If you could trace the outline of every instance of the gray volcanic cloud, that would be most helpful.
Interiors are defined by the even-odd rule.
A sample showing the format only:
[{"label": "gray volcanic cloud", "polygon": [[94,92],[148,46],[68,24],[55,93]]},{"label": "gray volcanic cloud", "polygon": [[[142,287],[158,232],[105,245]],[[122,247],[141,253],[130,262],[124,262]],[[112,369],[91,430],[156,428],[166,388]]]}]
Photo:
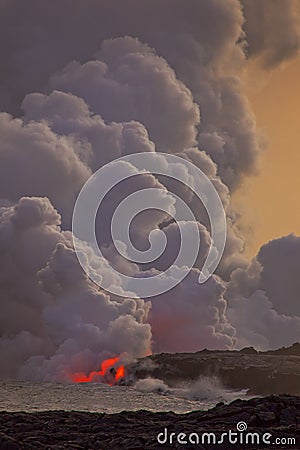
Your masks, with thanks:
[{"label": "gray volcanic cloud", "polygon": [[69,224],[75,199],[84,182],[90,177],[92,171],[80,159],[78,155],[81,151],[81,143],[77,142],[70,136],[61,137],[54,133],[45,122],[31,122],[26,124],[20,119],[15,119],[5,113],[0,113],[0,196],[11,201],[16,201],[23,196],[47,196],[59,210],[64,212],[64,220]]},{"label": "gray volcanic cloud", "polygon": [[[292,57],[298,51],[296,2],[287,0],[283,9],[278,2],[254,2],[231,0],[54,0],[46,2],[9,0],[0,2],[0,46],[4,70],[0,76],[0,106],[4,111],[0,117],[0,358],[7,363],[0,367],[0,377],[45,380],[68,380],[71,373],[95,371],[104,358],[126,353],[130,358],[142,357],[152,351],[190,351],[205,348],[238,348],[244,345],[255,345],[259,348],[270,348],[300,340],[299,284],[297,274],[300,253],[298,236],[290,236],[266,243],[251,263],[243,255],[244,238],[237,227],[236,213],[230,203],[230,196],[246,175],[255,173],[260,146],[254,117],[238,75],[247,67],[247,57],[259,55],[264,66],[273,67]],[[185,186],[144,173],[111,192],[97,223],[97,233],[105,258],[97,258],[91,249],[85,247],[85,254],[94,270],[120,290],[120,297],[114,297],[95,286],[82,271],[73,248],[70,222],[76,196],[90,175],[108,162],[131,153],[157,151],[174,153],[198,166],[213,183],[223,202],[227,217],[228,237],[224,255],[216,274],[205,285],[199,285],[197,281],[211,241],[209,221],[203,207]],[[201,252],[190,275],[173,290],[150,300],[128,298],[120,278],[111,271],[110,264],[133,276],[152,275],[163,269],[174,259],[178,242],[178,229],[171,219],[173,204],[167,189],[174,190],[195,212],[201,237]],[[131,231],[134,242],[142,249],[146,246],[150,229],[162,227],[171,247],[155,264],[142,267],[123,259],[113,247],[107,227],[116,203],[133,191],[149,187],[159,187],[167,212],[158,211],[136,217]],[[277,26],[271,18],[284,22],[279,48],[276,32]],[[256,9],[263,11],[260,22],[254,19]],[[136,174],[136,169],[128,164],[126,170]],[[190,222],[183,226],[189,231]]]},{"label": "gray volcanic cloud", "polygon": [[220,349],[224,349],[233,348],[235,344],[235,338],[236,330],[226,318],[227,304],[223,296],[225,288],[223,283],[219,278],[214,276],[204,285],[198,285],[199,270],[193,269],[185,280],[173,290],[161,295],[157,298],[153,298],[149,319],[154,337],[153,350],[157,352],[168,351],[173,352],[198,351],[201,342],[201,348]]},{"label": "gray volcanic cloud", "polygon": [[[243,1],[242,6],[238,0],[219,1],[215,0],[141,0],[87,0],[69,0],[44,2],[42,8],[39,0],[27,0],[21,4],[16,0],[11,0],[0,3],[0,36],[3,70],[1,76],[0,105],[9,112],[18,112],[23,96],[34,91],[47,91],[49,77],[72,61],[80,62],[86,72],[102,68],[107,64],[110,69],[109,75],[121,76],[118,84],[125,75],[126,62],[118,47],[125,45],[124,41],[108,43],[99,51],[102,41],[127,35],[136,37],[156,50],[157,54],[167,60],[178,76],[193,93],[194,98],[200,105],[202,113],[199,142],[218,164],[219,171],[224,181],[232,187],[237,186],[242,176],[255,171],[259,144],[255,130],[255,123],[238,77],[245,58],[244,51],[254,56],[258,54],[262,55],[263,64],[274,67],[278,63],[295,56],[299,48],[299,18],[297,10],[298,0],[286,0],[283,9],[281,0]],[[126,57],[135,59],[135,69],[131,68],[131,79],[134,84],[134,70],[146,70],[147,60],[137,53],[138,45],[132,42],[126,46],[137,49]],[[116,111],[112,112],[108,103],[105,113],[109,116],[108,120],[118,120]],[[120,95],[119,103],[125,92],[119,83],[119,92],[114,91],[114,98]],[[123,74],[120,62],[120,58],[124,59]],[[111,67],[111,60],[116,61],[116,67]],[[96,54],[99,62],[91,61]],[[176,134],[173,129],[173,141],[176,142]],[[9,26],[13,16],[14,27]],[[107,94],[112,95],[111,84]],[[130,114],[130,101],[126,113]],[[176,107],[171,113],[176,114]]]},{"label": "gray volcanic cloud", "polygon": [[281,0],[241,0],[246,20],[244,27],[247,36],[248,50],[250,57],[258,57],[265,69],[273,68],[282,63],[296,57],[299,52],[300,44],[300,0],[289,0],[284,2],[284,8]]},{"label": "gray volcanic cloud", "polygon": [[61,136],[68,136],[76,138],[77,148],[77,153],[82,160],[95,171],[103,165],[113,160],[129,153],[142,152],[151,152],[155,151],[155,144],[149,140],[148,131],[140,122],[134,121],[118,123],[116,122],[106,123],[101,116],[91,113],[90,109],[83,99],[68,93],[54,90],[49,96],[39,93],[28,94],[22,102],[22,108],[24,112],[24,119],[27,123],[31,121],[40,121],[41,119],[46,122],[53,132]]},{"label": "gray volcanic cloud", "polygon": [[300,289],[298,272],[300,253],[300,238],[292,234],[271,241],[262,246],[256,258],[246,267],[236,269],[231,275],[231,280],[228,286],[228,298],[237,298],[240,296],[250,297],[256,290],[263,290],[275,308],[279,313],[291,316],[295,315],[300,316],[299,287]]},{"label": "gray volcanic cloud", "polygon": [[245,345],[251,342],[258,347],[264,348],[277,347],[283,345],[289,345],[299,339],[300,322],[299,281],[298,271],[300,254],[299,248],[300,238],[294,235],[290,235],[273,240],[262,246],[256,258],[245,268],[239,268],[233,271],[224,296],[228,301],[228,318],[236,330],[238,340]]},{"label": "gray volcanic cloud", "polygon": [[262,246],[258,254],[257,259],[262,266],[262,270],[260,274],[261,284],[276,310],[283,314],[300,316],[300,302],[299,298],[300,282],[298,272],[300,261],[300,238],[294,235],[289,235],[272,241]]},{"label": "gray volcanic cloud", "polygon": [[[0,291],[1,295],[0,310],[0,327],[1,331],[0,348],[1,359],[6,362],[0,366],[0,378],[13,378],[17,377],[49,380],[53,379],[68,380],[70,375],[77,371],[91,371],[98,367],[104,357],[127,352],[133,357],[143,356],[148,353],[151,346],[151,328],[147,321],[150,305],[142,300],[126,298],[122,301],[111,298],[105,293],[100,291],[87,277],[82,270],[72,246],[70,232],[62,232],[60,228],[60,217],[47,198],[24,197],[14,206],[4,206],[0,208],[0,237],[1,255],[0,260],[1,270]],[[113,281],[109,268],[104,262],[94,260],[93,264],[104,276],[108,276]]]},{"label": "gray volcanic cloud", "polygon": [[[28,0],[20,6],[16,0],[11,0],[2,4],[0,24],[0,42],[5,43],[3,64],[6,68],[1,81],[0,102],[6,110],[17,111],[24,96],[33,91],[46,91],[50,77],[72,61],[81,62],[80,74],[86,76],[98,70],[98,77],[102,73],[102,85],[105,80],[110,85],[109,92],[115,87],[113,99],[124,96],[122,81],[126,75],[131,78],[130,84],[134,83],[134,72],[149,69],[149,58],[143,58],[138,44],[124,40],[125,35],[134,37],[154,48],[159,56],[164,57],[175,71],[177,76],[191,91],[202,112],[202,120],[200,125],[199,144],[213,157],[224,182],[233,187],[238,185],[243,175],[251,173],[256,169],[256,157],[259,150],[254,119],[241,86],[238,75],[245,60],[242,28],[244,19],[239,1],[235,0],[220,1],[216,0],[187,1],[177,0],[133,0],[125,1],[117,0],[85,1],[81,0],[45,3],[42,8],[38,0]],[[126,72],[126,62],[122,67],[122,56],[126,47],[133,52],[126,57],[132,65],[131,74]],[[148,76],[144,72],[144,86],[150,86],[156,76],[151,69]],[[118,42],[106,43],[99,52],[102,41],[120,36],[124,38]],[[73,62],[72,69],[79,76],[79,65]],[[15,17],[15,28],[8,26],[11,17]],[[107,80],[104,75],[107,62],[110,69]],[[163,72],[157,67],[157,77],[163,80]],[[86,79],[84,96],[88,95],[87,84],[92,80]],[[109,120],[114,120],[108,103]],[[180,128],[172,130],[171,137],[179,132]],[[111,67],[110,57],[116,62],[116,67]],[[175,107],[169,114],[178,114]],[[140,113],[145,106],[141,104],[138,109]],[[160,67],[163,63],[157,58],[157,63]],[[194,130],[189,129],[190,140]],[[95,54],[99,62],[93,61]],[[151,96],[143,101],[151,101]],[[109,81],[111,76],[118,77]],[[18,29],[17,35],[13,30]],[[113,113],[118,116],[116,109]],[[78,90],[78,78],[76,84]]]},{"label": "gray volcanic cloud", "polygon": [[97,60],[87,62],[82,65],[75,62],[69,64],[59,73],[53,76],[51,80],[51,87],[75,94],[83,98],[90,106],[93,111],[101,116],[107,121],[113,121],[121,122],[133,120],[138,120],[146,126],[151,139],[155,142],[158,151],[178,151],[196,144],[196,126],[199,122],[199,108],[193,101],[192,94],[180,80],[176,79],[175,73],[163,59],[158,57],[152,49],[135,39],[127,37],[102,42],[101,51],[97,53]]}]

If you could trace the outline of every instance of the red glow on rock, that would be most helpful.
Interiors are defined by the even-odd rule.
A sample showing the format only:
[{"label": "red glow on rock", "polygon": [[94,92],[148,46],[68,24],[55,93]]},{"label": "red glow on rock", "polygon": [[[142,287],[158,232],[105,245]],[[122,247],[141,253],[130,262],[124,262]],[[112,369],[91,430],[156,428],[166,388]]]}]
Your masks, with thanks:
[{"label": "red glow on rock", "polygon": [[119,364],[119,356],[114,358],[110,358],[102,362],[100,371],[93,371],[88,375],[81,373],[76,373],[71,375],[71,380],[76,383],[86,383],[96,381],[100,381],[110,385],[114,385],[118,383],[125,375],[125,368],[123,365],[119,365],[116,369],[114,366]]}]

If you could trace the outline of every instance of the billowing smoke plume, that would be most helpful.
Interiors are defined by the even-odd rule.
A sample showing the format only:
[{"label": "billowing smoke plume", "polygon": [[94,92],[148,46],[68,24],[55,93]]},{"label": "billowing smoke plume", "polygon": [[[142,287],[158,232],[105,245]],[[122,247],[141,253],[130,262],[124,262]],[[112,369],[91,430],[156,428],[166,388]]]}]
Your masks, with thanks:
[{"label": "billowing smoke plume", "polygon": [[229,319],[237,331],[237,337],[244,345],[252,343],[256,346],[266,349],[271,347],[275,348],[281,345],[289,345],[299,339],[300,322],[299,281],[298,271],[300,254],[300,238],[292,234],[269,242],[261,248],[256,258],[244,269],[239,268],[232,273],[230,282],[227,287],[226,297],[229,303],[229,310],[228,315]]},{"label": "billowing smoke plume", "polygon": [[[0,46],[4,70],[0,76],[0,137],[0,353],[1,360],[0,377],[51,380],[68,380],[73,373],[88,373],[99,368],[104,358],[125,354],[132,358],[144,356],[153,351],[194,351],[205,347],[227,349],[250,345],[265,349],[300,340],[299,284],[297,270],[300,256],[299,237],[289,236],[266,244],[250,264],[243,254],[244,240],[237,226],[236,214],[230,203],[230,195],[238,187],[245,176],[256,172],[260,145],[254,118],[240,79],[249,57],[259,56],[265,66],[272,67],[294,56],[298,50],[299,24],[295,1],[287,1],[287,8],[280,7],[280,2],[253,2],[233,0],[99,0],[55,0],[42,4],[37,0],[28,0],[26,4],[11,0],[0,3]],[[106,258],[98,258],[89,247],[84,251],[93,269],[119,289],[119,296],[110,295],[95,285],[83,272],[73,248],[71,229],[71,216],[78,193],[91,174],[108,162],[132,153],[157,151],[176,154],[198,166],[212,182],[222,199],[227,216],[228,236],[224,255],[216,274],[206,284],[198,285],[198,278],[211,242],[209,221],[203,206],[186,186],[126,166],[127,171],[138,176],[111,192],[102,206],[103,210],[96,225],[97,238]],[[191,273],[173,290],[152,299],[131,298],[121,280],[111,271],[111,266],[137,277],[157,273],[174,260],[179,241],[178,227],[171,219],[174,205],[168,189],[175,192],[194,210],[201,239],[201,250]],[[167,212],[155,211],[141,214],[132,223],[132,239],[141,250],[147,247],[149,231],[162,228],[170,245],[164,255],[152,264],[140,266],[120,257],[112,244],[109,229],[110,218],[119,201],[138,189],[160,188],[160,198]],[[277,22],[283,25],[278,47]],[[260,10],[259,21],[253,19],[256,10]],[[183,225],[188,235],[191,222]]]},{"label": "billowing smoke plume", "polygon": [[222,282],[218,278],[214,276],[204,285],[198,285],[199,272],[194,268],[185,280],[173,290],[161,295],[157,298],[153,298],[152,303],[152,307],[149,320],[152,328],[153,335],[155,340],[153,346],[154,351],[159,352],[167,350],[173,352],[188,351],[198,351],[200,341],[202,348],[219,349],[224,349],[233,348],[235,341],[235,330],[228,321],[226,315],[227,304],[223,297],[224,287]]},{"label": "billowing smoke plume", "polygon": [[[113,298],[98,289],[86,276],[80,266],[72,246],[70,232],[62,232],[60,228],[60,217],[47,198],[24,197],[14,206],[2,206],[0,210],[1,226],[1,285],[0,324],[3,335],[0,341],[1,355],[3,362],[0,374],[2,378],[20,376],[46,380],[55,379],[68,379],[73,372],[90,371],[99,366],[101,361],[112,354],[121,354],[129,350],[133,357],[148,355],[151,347],[151,329],[147,321],[150,305],[141,300],[127,298],[123,300]],[[113,277],[104,261],[93,261],[94,267],[107,277]]]},{"label": "billowing smoke plume", "polygon": [[1,145],[0,152],[0,196],[13,202],[24,196],[47,196],[60,212],[64,212],[64,219],[70,219],[76,197],[83,183],[89,178],[91,171],[79,158],[82,150],[81,142],[77,142],[70,136],[61,137],[51,131],[46,122],[32,122],[25,124],[22,119],[14,119],[6,113],[0,113],[0,122]]},{"label": "billowing smoke plume", "polygon": [[247,44],[249,57],[258,57],[264,68],[269,69],[273,68],[297,56],[300,48],[300,4],[299,0],[289,0],[285,1],[284,6],[280,0],[241,0],[246,20],[244,28],[247,36]]}]

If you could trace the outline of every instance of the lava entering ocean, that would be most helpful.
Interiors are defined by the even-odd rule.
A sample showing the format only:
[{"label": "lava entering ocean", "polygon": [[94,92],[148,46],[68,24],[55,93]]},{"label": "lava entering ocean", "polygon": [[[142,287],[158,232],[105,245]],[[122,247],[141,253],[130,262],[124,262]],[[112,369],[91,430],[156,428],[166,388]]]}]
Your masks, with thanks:
[{"label": "lava entering ocean", "polygon": [[[114,385],[119,384],[125,375],[125,368],[123,365],[119,365],[120,357],[114,357],[116,358],[111,358],[103,361],[101,365],[101,371],[93,371],[88,375],[81,373],[76,373],[71,376],[72,381],[78,383],[96,382],[99,381],[107,384],[111,386]],[[115,368],[115,366],[116,365],[119,367]]]}]

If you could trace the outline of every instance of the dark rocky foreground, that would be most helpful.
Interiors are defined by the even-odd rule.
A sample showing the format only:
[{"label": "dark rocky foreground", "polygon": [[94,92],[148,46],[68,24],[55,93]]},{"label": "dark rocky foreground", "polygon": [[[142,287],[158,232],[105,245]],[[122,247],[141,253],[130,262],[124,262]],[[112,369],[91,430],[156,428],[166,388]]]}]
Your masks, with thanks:
[{"label": "dark rocky foreground", "polygon": [[287,393],[291,395],[300,395],[300,343],[296,343],[290,347],[272,351],[258,352],[252,348],[246,348],[240,351],[213,351],[205,350],[194,353],[156,354],[138,361],[127,368],[129,373],[133,375],[133,379],[151,377],[161,379],[170,386],[176,386],[181,383],[198,379],[200,377],[217,377],[226,388],[235,389],[248,389],[248,394],[259,395],[280,394]]},{"label": "dark rocky foreground", "polygon": [[[208,411],[200,411],[179,415],[171,412],[167,413],[154,413],[146,411],[126,412],[111,415],[106,414],[79,412],[49,411],[34,413],[19,412],[15,413],[0,412],[0,450],[85,449],[97,450],[108,449],[155,449],[186,448],[209,449],[234,449],[238,450],[249,449],[283,449],[287,448],[300,449],[300,397],[283,395],[260,398],[254,398],[247,401],[237,400],[228,405],[220,404]],[[215,432],[218,440],[222,432],[235,431],[237,423],[243,421],[248,425],[247,430],[243,432],[244,440],[247,433],[257,432],[261,441],[263,434],[268,433],[265,437],[268,441],[274,443],[276,438],[282,440],[277,445],[265,444],[254,444],[246,445],[239,443],[232,445],[226,441],[222,444],[212,443],[208,444],[206,435],[205,445],[201,445],[202,433],[207,432]],[[193,442],[197,438],[189,433],[198,433],[201,444],[178,444],[177,439],[178,433],[186,433],[186,437],[180,436],[183,440],[191,438]],[[163,444],[157,443],[157,434],[168,430],[168,442]],[[169,437],[171,432],[176,432],[175,442],[171,445]],[[297,443],[285,444],[284,439],[295,438]],[[161,440],[165,439],[163,434]]]}]

